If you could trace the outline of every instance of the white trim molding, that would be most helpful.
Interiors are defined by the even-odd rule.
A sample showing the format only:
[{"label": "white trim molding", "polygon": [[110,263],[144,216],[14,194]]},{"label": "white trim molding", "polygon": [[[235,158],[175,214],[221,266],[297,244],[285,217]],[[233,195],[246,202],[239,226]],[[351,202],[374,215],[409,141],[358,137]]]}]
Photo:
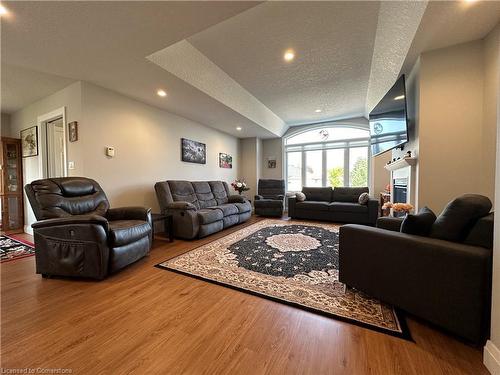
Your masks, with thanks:
[{"label": "white trim molding", "polygon": [[483,356],[483,362],[485,366],[492,375],[500,375],[500,351],[498,347],[489,339],[484,347]]}]

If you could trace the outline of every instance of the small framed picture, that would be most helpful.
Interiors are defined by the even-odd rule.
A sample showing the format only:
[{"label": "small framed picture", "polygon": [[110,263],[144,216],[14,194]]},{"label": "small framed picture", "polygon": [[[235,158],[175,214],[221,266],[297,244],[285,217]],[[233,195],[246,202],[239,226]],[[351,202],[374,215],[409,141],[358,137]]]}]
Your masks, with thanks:
[{"label": "small framed picture", "polygon": [[232,156],[228,154],[223,153],[219,153],[219,166],[220,168],[224,168],[231,169],[232,167]]},{"label": "small framed picture", "polygon": [[30,157],[38,155],[38,139],[37,126],[34,126],[27,129],[22,130],[20,133],[21,142],[22,146],[22,157]]},{"label": "small framed picture", "polygon": [[273,169],[277,168],[276,167],[276,159],[268,159],[268,168]]},{"label": "small framed picture", "polygon": [[69,140],[70,142],[74,142],[78,140],[78,125],[77,121],[73,121],[68,124],[68,134]]}]

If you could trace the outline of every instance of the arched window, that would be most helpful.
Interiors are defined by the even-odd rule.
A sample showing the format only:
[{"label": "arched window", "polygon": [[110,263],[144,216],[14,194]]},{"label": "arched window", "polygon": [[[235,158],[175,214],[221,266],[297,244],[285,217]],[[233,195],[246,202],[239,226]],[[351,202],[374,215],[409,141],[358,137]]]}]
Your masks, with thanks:
[{"label": "arched window", "polygon": [[288,191],[300,191],[303,186],[313,187],[330,186],[368,186],[369,174],[369,132],[367,128],[344,125],[323,125],[323,126],[292,134],[284,139],[285,172]]}]

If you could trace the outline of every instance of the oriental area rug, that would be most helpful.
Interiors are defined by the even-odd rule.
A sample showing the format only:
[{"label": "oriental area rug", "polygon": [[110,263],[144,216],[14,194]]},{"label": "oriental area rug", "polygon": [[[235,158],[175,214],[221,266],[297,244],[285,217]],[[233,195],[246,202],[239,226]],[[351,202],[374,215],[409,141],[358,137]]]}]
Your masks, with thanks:
[{"label": "oriental area rug", "polygon": [[338,281],[339,255],[339,242],[338,225],[297,221],[289,221],[266,219],[157,265],[157,267],[215,283],[317,313],[403,338],[410,339],[404,320],[396,309],[356,290]]},{"label": "oriental area rug", "polygon": [[35,255],[35,250],[33,244],[27,241],[25,241],[14,236],[10,236],[2,235],[0,238],[0,262],[2,263],[28,257]]}]

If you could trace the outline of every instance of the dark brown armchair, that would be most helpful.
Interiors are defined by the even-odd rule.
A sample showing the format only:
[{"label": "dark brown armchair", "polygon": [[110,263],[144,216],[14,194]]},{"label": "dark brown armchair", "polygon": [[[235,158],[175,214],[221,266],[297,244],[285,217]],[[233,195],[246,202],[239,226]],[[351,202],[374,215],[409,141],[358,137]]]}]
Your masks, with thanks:
[{"label": "dark brown armchair", "polygon": [[26,185],[25,190],[37,220],[32,226],[34,231],[36,266],[36,272],[45,276],[68,276],[101,279],[147,255],[151,247],[152,237],[151,209],[141,207],[131,207],[110,209],[108,200],[98,183],[91,179],[80,177],[68,177],[38,180]]}]

